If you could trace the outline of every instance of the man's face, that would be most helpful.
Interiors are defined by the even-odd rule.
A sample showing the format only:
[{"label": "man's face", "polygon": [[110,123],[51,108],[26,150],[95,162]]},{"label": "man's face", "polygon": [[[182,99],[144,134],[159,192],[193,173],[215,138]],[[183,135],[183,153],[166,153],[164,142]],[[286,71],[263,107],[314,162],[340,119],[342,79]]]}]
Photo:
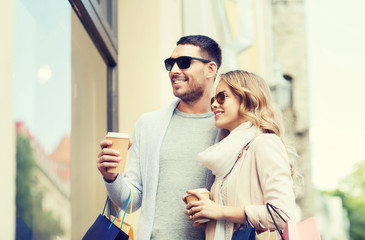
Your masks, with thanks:
[{"label": "man's face", "polygon": [[[176,62],[169,73],[174,95],[180,99],[185,102],[193,102],[197,100],[202,96],[204,91],[206,87],[208,87],[206,79],[206,74],[208,66],[207,63],[197,60],[192,59],[190,67],[186,69],[180,69]],[[172,53],[171,58],[177,58],[183,56],[187,56],[200,58],[204,58],[201,53],[200,48],[196,46],[187,44],[185,45],[178,45]]]}]

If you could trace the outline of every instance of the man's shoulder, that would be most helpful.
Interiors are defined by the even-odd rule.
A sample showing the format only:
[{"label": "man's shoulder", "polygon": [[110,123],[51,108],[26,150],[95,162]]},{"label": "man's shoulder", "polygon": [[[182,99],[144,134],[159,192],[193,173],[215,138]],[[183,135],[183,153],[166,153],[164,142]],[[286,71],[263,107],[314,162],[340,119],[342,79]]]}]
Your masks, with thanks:
[{"label": "man's shoulder", "polygon": [[141,124],[142,123],[155,123],[156,121],[160,121],[167,118],[171,118],[171,116],[173,113],[179,101],[177,100],[176,100],[166,107],[162,108],[161,109],[145,113],[140,116],[137,122],[137,123]]}]

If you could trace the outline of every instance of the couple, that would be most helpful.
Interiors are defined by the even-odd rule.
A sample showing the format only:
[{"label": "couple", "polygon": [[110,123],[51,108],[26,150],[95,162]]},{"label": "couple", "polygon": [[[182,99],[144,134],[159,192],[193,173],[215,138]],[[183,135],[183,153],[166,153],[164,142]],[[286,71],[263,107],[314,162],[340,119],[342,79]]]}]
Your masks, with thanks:
[{"label": "couple", "polygon": [[[116,166],[119,159],[119,152],[106,148],[112,143],[107,140],[100,142],[101,150],[98,156],[97,166],[103,177],[109,195],[115,204],[121,206],[127,198],[131,187],[134,191],[133,210],[141,208],[141,213],[136,233],[136,240],[159,239],[213,239],[218,240],[231,239],[234,231],[247,218],[257,231],[276,230],[265,209],[265,203],[270,202],[285,216],[293,216],[295,203],[293,188],[293,172],[283,140],[283,131],[279,112],[275,110],[270,95],[270,91],[264,80],[255,74],[239,70],[228,72],[220,76],[216,91],[216,95],[212,98],[212,91],[217,72],[221,64],[221,49],[215,41],[208,37],[200,35],[192,35],[180,38],[170,58],[165,60],[165,66],[170,78],[174,95],[179,99],[165,109],[142,115],[136,123],[130,150],[130,158],[126,172],[122,174],[108,173],[107,168]],[[210,190],[211,200],[203,200],[192,202],[185,206],[179,196],[184,195],[186,190],[200,188],[205,186]],[[213,219],[202,227],[192,223],[198,216]],[[186,191],[201,199],[200,193],[192,191]],[[278,218],[276,223],[283,223]],[[186,207],[185,214],[181,210]]]}]

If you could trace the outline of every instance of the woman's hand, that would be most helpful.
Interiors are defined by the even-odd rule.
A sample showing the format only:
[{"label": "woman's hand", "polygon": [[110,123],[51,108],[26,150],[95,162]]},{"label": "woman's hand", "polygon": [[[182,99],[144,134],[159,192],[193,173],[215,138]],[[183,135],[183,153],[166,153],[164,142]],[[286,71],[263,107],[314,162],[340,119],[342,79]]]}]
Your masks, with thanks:
[{"label": "woman's hand", "polygon": [[[224,206],[218,204],[208,199],[204,199],[203,195],[196,191],[192,190],[186,192],[189,194],[194,194],[200,200],[196,201],[192,201],[186,206],[186,210],[184,212],[188,215],[188,219],[193,221],[200,217],[212,219],[217,220],[225,220],[236,223],[240,223],[240,224],[244,223],[245,217],[245,212],[242,207]],[[200,226],[204,224],[198,224],[194,223],[193,226]],[[186,197],[183,197],[183,201],[186,202]]]},{"label": "woman's hand", "polygon": [[[187,204],[185,212],[188,216],[188,219],[193,221],[200,217],[218,220],[222,218],[223,214],[223,206],[217,204],[211,200],[205,198],[202,194],[197,191],[191,190],[190,190],[186,193],[195,195],[199,200],[197,201],[191,201],[191,202]],[[184,196],[182,201],[186,202],[186,198]]]},{"label": "woman's hand", "polygon": [[188,216],[188,219],[193,221],[197,219],[198,218],[206,218],[218,220],[222,219],[223,213],[223,206],[217,204],[212,201],[212,200],[205,199],[203,200],[197,201],[193,201],[188,204],[187,204],[185,212]]}]

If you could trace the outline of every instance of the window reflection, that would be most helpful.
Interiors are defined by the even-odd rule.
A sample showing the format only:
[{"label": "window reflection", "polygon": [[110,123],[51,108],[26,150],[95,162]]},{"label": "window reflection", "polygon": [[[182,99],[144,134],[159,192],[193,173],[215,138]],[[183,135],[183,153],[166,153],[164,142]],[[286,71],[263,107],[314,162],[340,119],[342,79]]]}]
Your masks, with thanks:
[{"label": "window reflection", "polygon": [[14,58],[14,117],[17,133],[17,140],[16,213],[17,218],[16,229],[16,239],[70,239],[71,218],[70,205],[70,161],[71,105],[71,10],[68,1],[46,0],[21,0],[16,3],[16,18]]}]

